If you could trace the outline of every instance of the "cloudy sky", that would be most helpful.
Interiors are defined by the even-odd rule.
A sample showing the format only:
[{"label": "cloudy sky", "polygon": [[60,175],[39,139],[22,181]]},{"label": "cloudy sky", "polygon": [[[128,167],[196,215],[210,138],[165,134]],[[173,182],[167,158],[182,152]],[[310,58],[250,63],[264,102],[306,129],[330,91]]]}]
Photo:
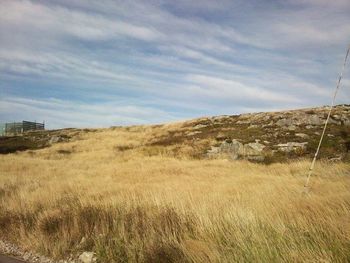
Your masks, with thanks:
[{"label": "cloudy sky", "polygon": [[[102,127],[117,125],[166,122],[203,116],[297,108],[329,104],[347,47],[350,43],[350,0],[203,0],[199,1],[179,0],[115,1],[75,0],[0,0],[0,122],[18,120],[45,120],[48,128],[75,127]],[[337,103],[350,103],[350,66],[346,72]]]}]

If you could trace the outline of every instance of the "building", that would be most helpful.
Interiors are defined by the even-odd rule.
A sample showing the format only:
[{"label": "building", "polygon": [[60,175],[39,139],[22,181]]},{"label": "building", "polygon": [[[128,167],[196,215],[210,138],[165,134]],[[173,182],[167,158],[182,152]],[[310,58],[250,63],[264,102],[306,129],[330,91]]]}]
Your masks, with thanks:
[{"label": "building", "polygon": [[27,121],[21,121],[23,122],[18,122],[6,123],[0,124],[0,136],[4,136],[15,135],[20,134],[24,132],[38,130],[43,130],[45,129],[45,125],[44,123],[40,123]]}]

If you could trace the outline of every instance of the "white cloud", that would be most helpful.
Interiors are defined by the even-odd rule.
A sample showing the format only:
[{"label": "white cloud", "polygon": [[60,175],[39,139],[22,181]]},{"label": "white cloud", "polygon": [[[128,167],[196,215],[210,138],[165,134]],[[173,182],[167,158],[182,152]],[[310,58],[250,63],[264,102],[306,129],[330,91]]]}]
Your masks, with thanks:
[{"label": "white cloud", "polygon": [[131,37],[143,40],[152,40],[158,37],[159,33],[152,29],[131,23],[127,23],[118,19],[106,18],[100,15],[83,13],[56,6],[50,7],[28,1],[5,1],[0,12],[0,22],[9,26],[18,27],[24,26],[32,31],[37,31],[42,34],[59,37],[64,37],[65,34],[88,40],[102,40],[111,39],[119,36],[124,36]]},{"label": "white cloud", "polygon": [[282,103],[287,102],[289,103],[294,102],[298,102],[298,98],[291,96],[287,96],[282,93],[275,92],[265,89],[247,85],[232,79],[224,79],[210,76],[198,75],[190,75],[187,79],[192,82],[198,85],[194,86],[190,86],[190,90],[195,92],[197,96],[204,95],[213,98],[213,97],[234,101],[245,101],[250,100],[257,101],[262,100],[266,102],[277,102]]},{"label": "white cloud", "polygon": [[[16,104],[26,112],[31,112],[43,117],[45,111],[40,102],[56,103],[52,100],[43,98],[55,93],[51,84],[61,89],[59,106],[64,108],[64,100],[70,105],[77,105],[81,114],[89,110],[77,95],[74,102],[69,96],[73,93],[95,102],[98,97],[101,102],[91,105],[91,123],[109,125],[114,116],[107,115],[96,117],[106,107],[118,108],[119,115],[111,109],[122,121],[124,112],[130,122],[136,122],[152,120],[152,114],[143,116],[144,102],[157,101],[150,108],[159,110],[160,119],[172,118],[173,114],[168,112],[187,112],[181,116],[238,112],[248,109],[265,110],[273,108],[295,107],[328,103],[330,91],[337,75],[345,47],[350,38],[349,2],[344,0],[328,1],[305,0],[287,1],[275,5],[268,1],[255,5],[243,0],[227,1],[202,1],[199,5],[184,1],[149,0],[121,1],[64,0],[56,1],[2,0],[0,12],[0,93],[7,98],[6,105]],[[121,95],[126,98],[122,108],[110,102],[112,98]],[[15,101],[14,94],[20,97],[32,97],[36,104]],[[79,122],[79,118],[71,119],[68,113],[59,118]],[[140,119],[130,113],[139,111]],[[1,111],[9,113],[2,105]]]}]

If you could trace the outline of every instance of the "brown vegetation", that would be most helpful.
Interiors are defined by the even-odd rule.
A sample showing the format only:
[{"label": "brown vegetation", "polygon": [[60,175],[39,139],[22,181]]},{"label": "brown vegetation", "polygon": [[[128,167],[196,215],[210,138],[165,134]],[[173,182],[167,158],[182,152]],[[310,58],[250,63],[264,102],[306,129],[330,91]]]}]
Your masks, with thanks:
[{"label": "brown vegetation", "polygon": [[198,150],[207,147],[208,140],[194,141],[192,146],[180,143],[162,146],[148,143],[155,138],[161,138],[171,130],[182,129],[182,123],[160,126],[139,126],[82,132],[77,140],[57,143],[48,148],[0,156],[0,236],[24,247],[57,258],[63,258],[86,251],[95,251],[99,262],[344,262],[350,261],[350,163],[336,163],[322,162],[318,164],[315,175],[311,180],[311,192],[307,195],[302,194],[305,175],[309,161],[298,161],[266,165],[250,163],[246,161],[204,160],[193,158]]},{"label": "brown vegetation", "polygon": [[[279,112],[258,113],[227,116],[206,117],[187,121],[162,125],[145,126],[113,127],[105,131],[111,131],[126,132],[133,136],[142,130],[144,137],[135,144],[122,143],[114,146],[116,152],[126,152],[135,148],[144,152],[145,155],[152,156],[161,154],[181,158],[185,157],[189,158],[202,159],[208,157],[207,153],[214,147],[218,147],[224,142],[230,142],[236,140],[243,144],[259,142],[264,148],[262,160],[266,163],[281,162],[303,158],[312,158],[316,150],[328,110],[327,106],[318,108]],[[0,137],[0,154],[26,150],[34,150],[48,147],[58,142],[75,141],[80,140],[90,133],[97,133],[103,131],[94,129],[64,129],[62,130],[31,132],[15,137]],[[319,157],[323,159],[339,159],[350,162],[350,155],[349,151],[350,139],[349,127],[350,123],[350,105],[338,105],[333,110]],[[279,144],[291,143],[305,144],[307,146],[289,151],[281,151]],[[249,159],[244,155],[242,159]]]}]

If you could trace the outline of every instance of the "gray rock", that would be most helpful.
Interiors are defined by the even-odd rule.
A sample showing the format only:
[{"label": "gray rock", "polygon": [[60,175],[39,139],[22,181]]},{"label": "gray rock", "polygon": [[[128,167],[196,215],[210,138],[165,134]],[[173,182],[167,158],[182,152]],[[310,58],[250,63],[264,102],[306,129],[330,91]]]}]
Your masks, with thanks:
[{"label": "gray rock", "polygon": [[79,261],[82,263],[91,263],[96,262],[96,257],[93,255],[95,255],[94,252],[83,252],[79,257]]},{"label": "gray rock", "polygon": [[333,124],[340,125],[341,123],[341,122],[334,119],[335,118],[330,118],[328,122],[329,124]]},{"label": "gray rock", "polygon": [[52,144],[61,142],[68,141],[67,138],[64,138],[60,136],[52,136],[49,141],[49,144]]},{"label": "gray rock", "polygon": [[341,119],[340,115],[336,115],[338,114],[332,116],[332,118],[336,120],[340,120]]},{"label": "gray rock", "polygon": [[23,250],[19,247],[18,247],[13,244],[0,240],[0,254],[10,255],[15,256],[24,260],[27,262],[31,262],[32,263],[36,262],[41,263],[52,263],[56,262],[51,259],[41,255],[35,254],[34,253]]},{"label": "gray rock", "polygon": [[274,123],[270,124],[265,124],[260,127],[264,128],[271,127],[273,124]]},{"label": "gray rock", "polygon": [[307,142],[300,143],[296,142],[286,142],[288,143],[280,144],[276,145],[279,151],[285,152],[289,152],[296,151],[300,149],[302,150],[306,150],[306,145],[309,143]]},{"label": "gray rock", "polygon": [[207,151],[208,158],[209,157],[211,157],[215,155],[220,153],[220,147],[211,146],[211,149]]},{"label": "gray rock", "polygon": [[283,118],[285,119],[281,119],[276,122],[276,125],[280,127],[284,127],[293,125],[294,123],[292,119],[291,119]]},{"label": "gray rock", "polygon": [[264,156],[263,151],[265,147],[266,146],[258,142],[253,143],[249,143],[244,145],[240,142],[237,140],[233,140],[230,142],[225,141],[218,147],[216,147],[212,146],[210,150],[207,152],[207,156],[210,157],[215,157],[219,155],[224,155],[228,156],[231,160],[236,160],[240,158],[245,158],[249,160],[253,160],[260,161],[264,160]]},{"label": "gray rock", "polygon": [[257,142],[253,143],[249,143],[244,145],[244,154],[245,156],[262,155],[262,151],[263,151],[265,147],[266,146]]},{"label": "gray rock", "polygon": [[216,147],[212,146],[210,150],[207,152],[207,156],[210,157],[216,157],[221,155],[225,155],[227,156],[232,160],[236,160],[240,158],[244,158],[250,160],[260,161],[264,160],[264,156],[263,151],[265,147],[266,146],[258,142],[248,143],[244,145],[240,142],[236,140],[232,140],[231,142],[226,142],[228,141],[223,142],[219,147]]},{"label": "gray rock", "polygon": [[263,161],[265,157],[264,156],[263,151],[265,147],[265,145],[258,143],[260,142],[256,142],[254,143],[249,143],[244,145],[244,157],[248,159],[249,160],[259,161]]},{"label": "gray rock", "polygon": [[287,126],[286,129],[290,131],[294,131],[298,128],[294,125],[289,125],[291,126]]},{"label": "gray rock", "polygon": [[331,162],[338,162],[342,161],[342,156],[338,156],[340,157],[335,157],[328,160]]},{"label": "gray rock", "polygon": [[226,141],[221,144],[220,148],[220,152],[223,153],[228,154],[230,158],[234,160],[238,159],[238,157],[244,153],[243,144],[237,140],[231,140],[233,141],[229,143],[227,142]]},{"label": "gray rock", "polygon": [[249,126],[248,129],[252,129],[260,127],[259,126],[255,124],[253,124]]},{"label": "gray rock", "polygon": [[308,139],[309,137],[310,136],[304,133],[296,133],[295,136],[305,139]]},{"label": "gray rock", "polygon": [[201,129],[207,127],[207,125],[201,124],[197,124],[197,125],[192,128],[195,129]]},{"label": "gray rock", "polygon": [[310,115],[312,116],[308,116],[306,119],[306,124],[311,125],[316,125],[314,126],[323,125],[325,121],[320,118],[319,116],[315,115]]},{"label": "gray rock", "polygon": [[248,120],[240,120],[235,123],[237,124],[248,124],[252,121]]},{"label": "gray rock", "polygon": [[263,121],[267,122],[268,121],[270,120],[271,116],[267,115],[263,117]]}]

